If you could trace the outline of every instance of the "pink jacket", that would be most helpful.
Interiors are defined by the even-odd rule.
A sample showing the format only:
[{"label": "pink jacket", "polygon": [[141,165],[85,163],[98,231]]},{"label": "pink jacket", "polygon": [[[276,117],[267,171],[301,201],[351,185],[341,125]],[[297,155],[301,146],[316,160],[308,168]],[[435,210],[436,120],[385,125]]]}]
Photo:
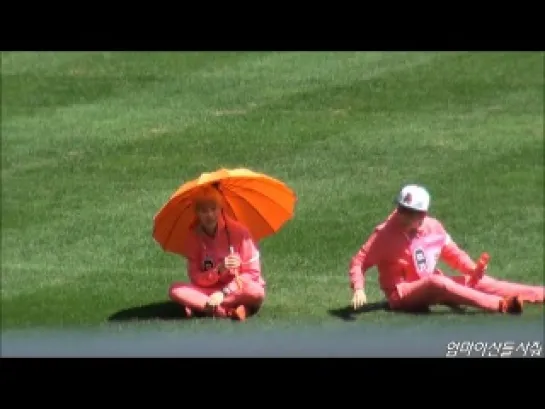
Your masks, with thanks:
[{"label": "pink jacket", "polygon": [[422,225],[414,237],[409,237],[402,228],[396,210],[383,223],[375,227],[374,231],[351,260],[349,272],[351,289],[363,289],[365,284],[365,272],[376,265],[378,270],[380,287],[387,297],[399,283],[414,281],[427,274],[441,274],[440,270],[436,269],[436,264],[440,259],[452,268],[470,276],[475,268],[475,264],[469,256],[455,244],[439,221],[431,217],[426,217]]},{"label": "pink jacket", "polygon": [[240,256],[242,265],[239,269],[239,275],[248,277],[253,281],[266,285],[261,275],[260,253],[247,228],[235,220],[227,219],[227,225],[220,216],[217,233],[213,238],[202,232],[198,226],[193,229],[188,237],[189,243],[189,255],[187,259],[187,272],[190,280],[194,285],[206,287],[215,286],[227,287],[234,292],[237,288],[233,272],[218,273],[218,266],[230,253],[230,246],[234,247],[234,252]]}]

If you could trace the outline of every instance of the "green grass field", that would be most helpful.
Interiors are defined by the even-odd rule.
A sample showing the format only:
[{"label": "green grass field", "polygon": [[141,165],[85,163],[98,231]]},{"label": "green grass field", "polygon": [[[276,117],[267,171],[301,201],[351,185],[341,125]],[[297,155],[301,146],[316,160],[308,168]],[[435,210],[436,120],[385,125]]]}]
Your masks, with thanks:
[{"label": "green grass field", "polygon": [[[340,321],[328,311],[346,306],[351,299],[347,275],[348,262],[374,226],[390,212],[394,196],[405,181],[428,185],[433,197],[432,213],[443,221],[455,240],[476,258],[483,250],[491,253],[490,274],[500,278],[543,285],[543,54],[535,53],[203,53],[2,53],[2,328],[99,326],[120,310],[166,300],[169,283],[185,278],[184,262],[177,256],[164,253],[151,237],[153,215],[183,181],[219,167],[245,166],[285,180],[300,197],[295,218],[276,236],[262,242],[264,276],[268,283],[268,298],[260,314],[244,325],[259,327],[326,324]],[[456,314],[440,308],[430,315],[414,316],[377,311],[357,315],[358,325],[405,325],[515,321],[543,322],[543,306],[529,306],[521,318],[486,314]],[[381,301],[375,269],[366,276],[369,302]],[[195,327],[204,323],[179,321],[167,325]],[[214,322],[224,328],[239,324]]]}]

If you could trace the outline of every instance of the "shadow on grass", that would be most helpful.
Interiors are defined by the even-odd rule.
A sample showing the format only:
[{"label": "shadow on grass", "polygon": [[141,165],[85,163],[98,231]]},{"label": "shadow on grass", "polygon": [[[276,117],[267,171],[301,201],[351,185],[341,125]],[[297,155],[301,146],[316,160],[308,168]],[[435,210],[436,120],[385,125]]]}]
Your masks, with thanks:
[{"label": "shadow on grass", "polygon": [[[108,321],[112,322],[127,321],[138,321],[161,320],[166,321],[185,320],[189,319],[185,314],[184,309],[179,305],[170,301],[165,301],[163,302],[158,302],[124,309],[117,312],[108,317]],[[197,318],[205,318],[200,316]]]},{"label": "shadow on grass", "polygon": [[380,311],[390,311],[388,304],[384,301],[379,302],[369,303],[359,309],[355,310],[350,306],[334,309],[329,310],[329,314],[337,318],[341,319],[345,321],[350,321],[355,320],[355,316],[362,313],[366,313]]},{"label": "shadow on grass", "polygon": [[357,310],[355,310],[350,306],[329,310],[329,314],[344,321],[351,321],[355,320],[357,315],[364,313],[367,313],[379,311],[384,311],[398,314],[419,315],[448,315],[452,314],[471,315],[480,315],[485,314],[485,312],[476,310],[467,310],[461,307],[453,306],[449,306],[448,310],[433,311],[429,309],[418,310],[407,312],[409,311],[392,311],[386,301],[381,301],[379,302],[369,303]]}]

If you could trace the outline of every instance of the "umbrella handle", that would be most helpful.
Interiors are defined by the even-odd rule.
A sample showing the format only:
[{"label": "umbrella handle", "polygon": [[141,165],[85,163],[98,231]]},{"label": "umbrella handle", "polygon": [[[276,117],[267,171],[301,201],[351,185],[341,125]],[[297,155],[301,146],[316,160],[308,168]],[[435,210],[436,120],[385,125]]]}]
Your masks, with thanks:
[{"label": "umbrella handle", "polygon": [[[238,269],[232,269],[232,271],[235,277],[236,282],[240,290],[242,290],[242,281],[239,275],[239,273]],[[230,253],[231,255],[235,254],[234,247],[232,246],[230,246]]]}]

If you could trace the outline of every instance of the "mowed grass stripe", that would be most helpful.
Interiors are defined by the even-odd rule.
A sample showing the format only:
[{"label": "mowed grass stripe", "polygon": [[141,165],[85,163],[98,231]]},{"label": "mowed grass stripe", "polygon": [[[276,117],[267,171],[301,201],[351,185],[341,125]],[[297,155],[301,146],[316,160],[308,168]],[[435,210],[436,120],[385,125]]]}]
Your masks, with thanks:
[{"label": "mowed grass stripe", "polygon": [[[332,67],[343,67],[343,60],[331,55],[309,53],[311,71],[298,72],[303,65],[297,63],[303,56],[293,53],[276,53],[260,59],[260,54],[248,53],[242,63],[222,69],[216,68],[214,77],[200,71],[181,74],[178,70],[176,76],[158,76],[143,88],[139,82],[140,74],[133,74],[135,86],[123,88],[127,95],[110,98],[108,93],[96,103],[77,104],[59,108],[52,112],[47,110],[41,115],[29,117],[29,122],[18,120],[15,124],[8,120],[5,124],[5,140],[11,142],[3,155],[14,160],[17,145],[27,154],[27,141],[32,140],[34,153],[52,153],[54,145],[59,150],[74,151],[79,142],[93,150],[102,151],[112,144],[132,142],[146,136],[153,140],[155,136],[184,129],[195,122],[211,122],[212,128],[223,122],[221,116],[238,115],[264,104],[264,112],[276,100],[282,100],[292,93],[319,87],[324,80],[330,80]],[[413,55],[401,54],[359,54],[360,69],[349,71],[350,77],[340,76],[336,83],[344,84],[352,78],[364,78],[381,72],[420,63],[435,58],[435,54],[417,54]],[[198,132],[193,136],[189,133],[184,136],[185,149],[197,151],[207,147],[207,142],[213,138],[204,138]],[[43,132],[43,126],[46,119],[55,125],[56,132]],[[9,89],[19,93],[21,86],[9,87],[9,77],[4,80],[8,85],[4,98],[9,99]],[[270,71],[257,77],[250,74],[268,66]],[[85,119],[92,120],[93,126],[80,126]],[[270,139],[265,135],[259,136],[261,132],[254,132],[253,139],[259,138]],[[96,91],[93,76],[89,75],[91,79],[88,87]],[[319,72],[314,64],[315,60],[322,61]],[[82,87],[87,77],[82,75],[78,80]],[[353,55],[347,55],[344,60],[354,59]],[[130,84],[131,76],[127,73],[127,80]],[[25,128],[17,129],[22,124],[27,124]],[[11,140],[11,135],[17,135],[17,139]],[[267,86],[263,88],[263,77]],[[69,73],[73,68],[65,68]],[[380,64],[381,58],[387,61]],[[292,71],[285,72],[288,66]],[[168,123],[169,129],[163,124]]]},{"label": "mowed grass stripe", "polygon": [[[109,144],[100,151],[96,142],[89,142],[89,150],[70,166],[44,167],[39,171],[77,186],[88,179],[86,199],[94,208],[80,204],[82,214],[91,210],[82,231],[91,224],[101,226],[87,245],[76,230],[71,236],[76,246],[57,247],[57,254],[70,253],[69,259],[76,265],[78,256],[87,264],[93,253],[106,255],[97,264],[97,274],[87,272],[79,287],[72,288],[72,300],[93,282],[97,290],[111,295],[110,307],[121,307],[128,301],[138,303],[164,296],[165,285],[180,273],[181,263],[172,256],[159,254],[142,224],[150,222],[150,215],[182,178],[171,171],[177,164],[187,176],[219,163],[247,163],[284,177],[295,186],[301,198],[297,219],[279,236],[265,242],[265,264],[271,286],[268,304],[269,317],[292,319],[298,314],[324,318],[325,304],[340,304],[346,297],[346,260],[370,227],[389,209],[383,197],[395,191],[403,178],[422,177],[438,188],[445,186],[442,195],[448,194],[447,183],[459,175],[462,182],[453,187],[470,199],[478,196],[475,187],[462,172],[468,161],[476,172],[500,163],[509,170],[520,157],[539,151],[539,141],[526,132],[539,124],[539,99],[533,75],[538,60],[533,56],[502,56],[503,70],[475,75],[471,68],[480,58],[496,65],[501,57],[468,55],[436,56],[413,68],[400,69],[396,76],[385,70],[376,79],[386,84],[382,102],[378,93],[365,94],[369,82],[352,81],[353,85],[340,90],[335,82],[326,88],[321,83],[310,93],[308,88],[291,89],[284,99],[269,99],[269,104],[258,104],[247,112],[225,112],[208,123],[197,121],[180,133],[166,121],[165,132],[153,138]],[[473,81],[504,85],[503,89],[466,95],[468,87],[452,85],[454,104],[445,104],[442,93],[431,94],[428,101],[421,101],[420,83],[426,71],[432,85],[447,72],[457,70]],[[62,211],[42,223],[45,229],[50,222],[56,231],[64,231],[80,216],[68,205],[63,213],[73,213],[66,223],[61,220]],[[208,138],[207,148],[217,147],[216,154],[188,144],[188,151],[172,153],[181,138],[190,139]],[[13,306],[23,306],[30,298],[56,300],[55,290],[44,290],[37,293],[13,298]],[[517,139],[495,136],[504,123],[523,142],[518,156],[508,156]],[[514,66],[524,68],[522,86],[502,81]],[[449,149],[437,144],[437,132],[446,142],[455,131],[464,146]],[[38,177],[36,171],[13,169],[12,182]],[[457,224],[468,218],[457,208],[449,219],[456,234]],[[66,194],[64,188],[56,202],[63,205],[65,196],[75,205],[81,193]],[[61,304],[51,306],[50,322],[55,324]],[[457,155],[453,152],[461,152],[438,172],[435,163]],[[436,212],[449,208],[438,193]],[[525,104],[531,107],[523,121],[516,119]],[[480,142],[463,139],[464,133],[481,135]],[[120,290],[118,283],[131,280],[131,290]],[[536,210],[543,207],[538,194],[531,202]],[[532,155],[535,169],[542,168],[542,158]],[[514,264],[508,271],[514,277],[523,277]],[[30,222],[22,231],[26,235],[36,234]],[[531,171],[522,167],[519,176],[509,181],[520,180]],[[475,233],[475,250],[480,250],[480,236]],[[353,57],[353,66],[362,65],[362,57]],[[381,296],[372,285],[369,298]],[[78,322],[85,322],[91,312],[83,312]],[[99,320],[104,311],[99,308],[92,320]],[[415,165],[414,157],[426,157],[422,164]],[[128,203],[137,203],[137,209],[125,210]],[[52,234],[43,229],[42,237],[52,239]],[[203,159],[197,165],[191,159],[195,156]],[[362,103],[370,94],[375,101]],[[29,212],[22,207],[20,220]],[[470,108],[462,103],[468,100],[474,101]],[[151,167],[146,158],[156,158]],[[123,262],[113,262],[116,253]],[[522,130],[519,121],[530,125]],[[22,240],[13,238],[13,247]],[[403,94],[394,93],[393,89],[404,90]],[[543,182],[536,177],[534,187]],[[375,278],[372,273],[368,280],[372,284]],[[132,174],[140,176],[131,183]],[[136,250],[130,251],[132,239]],[[118,279],[113,269],[122,273]],[[298,287],[298,276],[304,284]],[[56,247],[54,239],[48,247]],[[491,201],[496,200],[491,189]],[[95,223],[101,217],[105,223]]]}]

